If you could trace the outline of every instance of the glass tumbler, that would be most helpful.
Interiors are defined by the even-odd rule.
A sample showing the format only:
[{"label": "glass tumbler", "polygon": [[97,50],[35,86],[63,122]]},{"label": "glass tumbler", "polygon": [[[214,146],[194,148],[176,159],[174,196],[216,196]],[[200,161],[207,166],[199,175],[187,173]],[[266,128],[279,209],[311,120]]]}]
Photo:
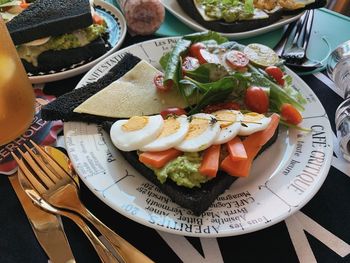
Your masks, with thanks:
[{"label": "glass tumbler", "polygon": [[343,157],[348,161],[350,161],[350,40],[339,45],[331,54],[328,60],[327,65],[327,73],[329,77],[333,80],[336,86],[339,90],[343,92],[344,96],[344,100],[338,107],[336,111],[335,117],[335,121],[340,148],[343,154]]},{"label": "glass tumbler", "polygon": [[25,70],[19,58],[15,47],[5,24],[0,15],[0,145],[3,145],[13,140],[25,132],[30,125],[33,119],[34,113],[35,98],[33,89]]}]

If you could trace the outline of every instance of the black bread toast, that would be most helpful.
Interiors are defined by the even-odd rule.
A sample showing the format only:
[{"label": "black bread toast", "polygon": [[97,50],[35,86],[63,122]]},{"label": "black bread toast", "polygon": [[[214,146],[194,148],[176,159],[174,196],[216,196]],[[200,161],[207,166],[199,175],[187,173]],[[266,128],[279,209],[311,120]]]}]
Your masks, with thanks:
[{"label": "black bread toast", "polygon": [[[215,178],[201,185],[201,188],[195,187],[191,189],[179,185],[168,179],[164,184],[160,183],[152,170],[140,162],[136,151],[127,152],[119,151],[125,159],[127,161],[142,175],[154,184],[174,202],[181,206],[190,210],[196,215],[198,216],[208,209],[218,196],[231,186],[231,185],[238,177],[231,176],[220,170]],[[276,141],[278,136],[278,128],[277,128],[272,138],[263,146],[258,155],[259,155]],[[113,122],[104,122],[102,125],[105,130],[109,133],[112,123]]]},{"label": "black bread toast", "polygon": [[41,0],[36,0],[34,3],[6,24],[13,41],[17,45],[45,37],[59,35],[78,29],[86,27],[93,23],[89,0]]},{"label": "black bread toast", "polygon": [[281,18],[282,14],[282,10],[279,10],[269,15],[269,17],[267,18],[251,20],[239,21],[229,23],[222,20],[212,21],[208,21],[204,20],[198,11],[194,3],[195,0],[177,0],[177,1],[185,13],[207,29],[219,32],[228,33],[237,33],[252,30],[257,28],[266,26],[275,22]]},{"label": "black bread toast", "polygon": [[285,15],[294,15],[298,14],[307,9],[314,9],[322,7],[326,5],[327,0],[315,0],[315,2],[311,4],[307,5],[303,8],[295,10],[287,10],[281,8],[273,12],[265,12],[270,16],[267,18],[263,18],[230,22],[226,22],[223,20],[208,21],[204,20],[198,11],[194,3],[195,0],[177,0],[183,11],[190,17],[197,21],[201,25],[207,29],[219,32],[228,33],[235,33],[244,32],[260,28],[265,27],[274,23],[279,20]]},{"label": "black bread toast", "polygon": [[81,88],[76,89],[61,96],[54,101],[44,106],[41,110],[41,115],[44,120],[52,120],[75,121],[80,121],[94,123],[99,123],[104,121],[113,120],[113,118],[103,117],[86,114],[82,114],[73,112],[74,109],[78,106],[84,101],[113,82],[121,77],[135,66],[138,62],[142,61],[137,57],[127,52],[124,57],[103,76],[99,80],[95,82],[90,83]]}]

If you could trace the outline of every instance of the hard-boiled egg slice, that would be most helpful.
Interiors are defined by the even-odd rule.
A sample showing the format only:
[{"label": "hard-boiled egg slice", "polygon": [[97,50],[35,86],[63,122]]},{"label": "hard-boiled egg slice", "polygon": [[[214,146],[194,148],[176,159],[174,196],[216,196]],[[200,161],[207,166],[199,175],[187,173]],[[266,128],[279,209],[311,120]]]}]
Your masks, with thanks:
[{"label": "hard-boiled egg slice", "polygon": [[111,128],[110,133],[111,139],[114,145],[119,149],[125,151],[131,151],[139,149],[145,145],[156,139],[159,135],[162,129],[164,121],[161,115],[156,115],[154,116],[134,116],[127,120],[120,120],[114,123]]},{"label": "hard-boiled egg slice", "polygon": [[252,112],[250,112],[243,115],[243,119],[242,122],[238,135],[245,136],[249,135],[256,132],[263,130],[267,127],[271,120],[271,118],[258,113]]},{"label": "hard-boiled egg slice", "polygon": [[217,138],[215,139],[214,144],[221,144],[225,143],[229,141],[237,135],[240,129],[241,125],[241,121],[243,118],[243,116],[241,112],[233,110],[220,110],[213,113],[219,124],[221,129],[219,134]]},{"label": "hard-boiled egg slice", "polygon": [[161,151],[169,149],[175,146],[181,142],[185,137],[189,129],[189,123],[186,116],[181,116],[179,117],[170,117],[164,120],[164,124],[161,132],[157,139],[146,145],[140,148],[141,151]]},{"label": "hard-boiled egg slice", "polygon": [[196,152],[201,151],[207,148],[212,145],[218,135],[220,131],[220,124],[216,120],[214,115],[202,113],[197,113],[199,114],[192,115],[190,119],[189,130],[185,137],[183,141],[174,148],[186,152]]},{"label": "hard-boiled egg slice", "polygon": [[51,37],[46,37],[38,39],[25,43],[24,45],[27,46],[38,46],[42,45],[46,43],[50,40]]}]

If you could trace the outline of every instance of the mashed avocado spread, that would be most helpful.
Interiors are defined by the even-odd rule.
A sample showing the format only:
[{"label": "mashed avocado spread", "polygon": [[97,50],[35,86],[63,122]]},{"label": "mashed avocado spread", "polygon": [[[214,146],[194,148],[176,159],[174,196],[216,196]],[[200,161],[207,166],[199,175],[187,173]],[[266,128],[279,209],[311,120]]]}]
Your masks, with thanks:
[{"label": "mashed avocado spread", "polygon": [[98,38],[101,35],[106,32],[106,26],[104,25],[94,24],[86,28],[77,30],[71,33],[52,37],[45,43],[41,45],[37,46],[29,46],[24,44],[17,46],[17,51],[20,58],[25,60],[35,66],[39,66],[38,65],[37,57],[42,53],[49,50],[61,50],[81,47],[86,45]]},{"label": "mashed avocado spread", "polygon": [[202,183],[207,182],[210,178],[199,173],[198,169],[199,169],[201,163],[202,157],[197,153],[184,153],[184,155],[178,157],[171,161],[161,169],[150,168],[154,170],[154,171],[158,179],[163,184],[168,178],[174,181],[177,185],[186,187],[191,188],[196,187],[200,187]]},{"label": "mashed avocado spread", "polygon": [[253,0],[195,0],[198,2],[204,7],[205,14],[209,17],[216,19],[222,19],[228,22],[232,22],[240,20],[245,20],[250,18],[254,16],[254,11]]}]

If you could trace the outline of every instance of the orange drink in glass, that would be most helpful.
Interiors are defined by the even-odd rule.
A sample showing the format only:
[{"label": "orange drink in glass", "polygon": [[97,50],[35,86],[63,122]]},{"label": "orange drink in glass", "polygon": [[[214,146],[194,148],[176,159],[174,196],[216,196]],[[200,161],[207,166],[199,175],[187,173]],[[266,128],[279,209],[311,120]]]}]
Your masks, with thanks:
[{"label": "orange drink in glass", "polygon": [[31,123],[34,115],[34,108],[35,98],[33,89],[28,77],[18,56],[14,45],[4,22],[0,15],[0,145],[3,145],[13,140],[25,132]]}]

